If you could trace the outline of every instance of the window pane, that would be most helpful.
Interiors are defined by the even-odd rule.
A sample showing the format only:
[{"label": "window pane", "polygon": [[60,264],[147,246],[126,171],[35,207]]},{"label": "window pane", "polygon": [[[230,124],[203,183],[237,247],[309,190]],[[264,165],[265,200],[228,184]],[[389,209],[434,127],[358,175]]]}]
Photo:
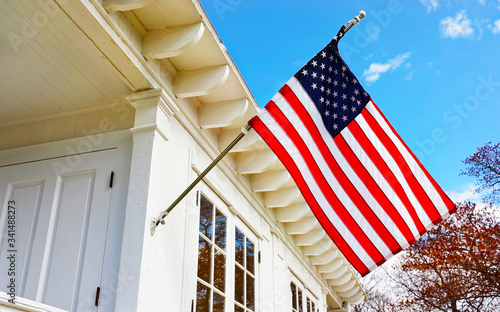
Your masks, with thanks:
[{"label": "window pane", "polygon": [[224,312],[225,301],[225,297],[221,295],[216,292],[214,292],[213,299],[213,312]]},{"label": "window pane", "polygon": [[210,289],[199,282],[198,283],[197,289],[196,310],[198,312],[209,312],[210,304]]},{"label": "window pane", "polygon": [[247,260],[247,269],[250,273],[255,274],[254,270],[255,256],[254,244],[249,240],[247,238],[247,254],[246,252]]},{"label": "window pane", "polygon": [[205,239],[200,236],[199,239],[198,265],[198,278],[202,279],[208,283],[210,283],[212,254],[212,248],[211,244],[206,241]]},{"label": "window pane", "polygon": [[202,195],[200,197],[200,218],[199,231],[209,239],[212,240],[212,234],[213,212],[213,206],[211,202]]},{"label": "window pane", "polygon": [[297,309],[297,301],[296,290],[296,286],[292,281],[291,283],[292,300],[292,308]]},{"label": "window pane", "polygon": [[247,273],[246,286],[247,286],[246,293],[246,307],[254,312],[255,308],[255,291],[254,287],[255,283],[253,277],[252,277],[248,274]]},{"label": "window pane", "polygon": [[239,229],[235,228],[235,257],[237,262],[244,266],[244,235]]},{"label": "window pane", "polygon": [[226,257],[224,253],[222,251],[215,249],[214,262],[214,286],[222,292],[225,293],[226,263]]},{"label": "window pane", "polygon": [[235,300],[240,303],[244,305],[244,271],[237,265],[235,265]]},{"label": "window pane", "polygon": [[307,303],[306,310],[307,312],[311,312],[312,311],[311,306],[311,301],[309,297],[307,297],[307,300],[306,305]]},{"label": "window pane", "polygon": [[303,312],[303,304],[302,295],[302,291],[299,287],[298,289],[298,310],[299,312]]},{"label": "window pane", "polygon": [[235,305],[235,312],[245,312],[245,309],[240,307],[237,305]]},{"label": "window pane", "polygon": [[215,223],[216,221],[215,230],[215,244],[225,251],[226,248],[226,231],[227,233],[226,226],[226,217],[220,212],[216,208],[216,216]]},{"label": "window pane", "polygon": [[314,302],[311,302],[311,309],[312,307],[311,311],[314,312],[315,312],[315,306]]}]

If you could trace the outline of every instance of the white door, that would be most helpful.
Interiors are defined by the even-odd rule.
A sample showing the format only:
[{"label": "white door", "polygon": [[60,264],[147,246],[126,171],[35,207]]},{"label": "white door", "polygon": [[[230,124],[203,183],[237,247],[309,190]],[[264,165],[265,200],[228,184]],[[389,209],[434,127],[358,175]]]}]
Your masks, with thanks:
[{"label": "white door", "polygon": [[[110,176],[115,164],[115,150],[103,151],[0,167],[0,202],[2,209],[0,216],[0,273],[6,272],[12,267],[11,260],[4,255],[15,254],[15,296],[29,299],[70,311],[96,311],[95,300],[97,288],[100,284],[111,195]],[[11,220],[16,221],[13,229]],[[11,240],[13,231],[15,240]],[[15,218],[11,217],[15,210]]]}]

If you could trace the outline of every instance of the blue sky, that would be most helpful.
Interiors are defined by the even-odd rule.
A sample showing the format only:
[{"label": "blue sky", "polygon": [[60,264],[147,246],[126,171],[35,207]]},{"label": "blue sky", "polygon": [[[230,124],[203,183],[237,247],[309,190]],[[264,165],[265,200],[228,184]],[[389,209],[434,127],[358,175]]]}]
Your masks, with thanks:
[{"label": "blue sky", "polygon": [[297,71],[335,35],[340,27],[361,10],[366,10],[367,16],[342,39],[339,45],[342,56],[368,92],[404,140],[445,191],[457,198],[471,187],[472,179],[458,175],[463,168],[462,160],[488,141],[499,142],[500,136],[500,0],[419,0],[362,1],[230,0],[201,0],[202,4],[259,105],[263,107],[289,78]]}]

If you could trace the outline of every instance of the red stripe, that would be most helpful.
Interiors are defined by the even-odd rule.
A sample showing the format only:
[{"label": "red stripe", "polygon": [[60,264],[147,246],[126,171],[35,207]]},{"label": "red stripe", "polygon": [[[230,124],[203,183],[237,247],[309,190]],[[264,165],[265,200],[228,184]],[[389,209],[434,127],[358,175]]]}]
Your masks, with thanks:
[{"label": "red stripe", "polygon": [[302,138],[297,132],[295,127],[291,125],[287,118],[275,103],[271,102],[266,105],[266,108],[276,121],[277,120],[281,127],[300,152],[305,162],[321,191],[342,222],[346,225],[347,228],[374,261],[374,262],[378,262],[384,259],[384,257],[376,247],[360,226],[347,210],[338,198],[315,161],[314,158]]},{"label": "red stripe", "polygon": [[[407,224],[403,218],[389,199],[361,162],[341,135],[335,137],[335,142],[349,164],[368,189],[396,226],[402,233],[407,241],[408,242],[413,242],[415,238]],[[395,251],[395,253],[400,251]]]},{"label": "red stripe", "polygon": [[371,114],[366,110],[362,113],[369,125],[374,132],[395,161],[416,197],[424,209],[431,220],[436,220],[441,219],[439,212],[430,198],[416,178],[403,155],[399,151],[395,144],[389,137]]},{"label": "red stripe", "polygon": [[350,131],[358,143],[363,149],[372,162],[383,176],[403,203],[408,211],[416,226],[421,236],[426,230],[419,218],[413,206],[407,196],[403,188],[395,176],[366,135],[359,126],[355,120],[348,125]]},{"label": "red stripe", "polygon": [[[287,84],[279,91],[295,111],[305,125],[333,174],[355,205],[372,227],[383,240],[393,253],[401,251],[401,247],[390,232],[380,220],[368,203],[364,199],[359,192],[346,175],[340,166],[324,141],[316,125],[305,108]],[[367,180],[371,179],[373,188],[369,190],[379,203],[390,206],[389,211],[398,213],[392,204],[391,204],[378,186],[368,174],[363,174],[367,170],[358,162],[360,166],[352,166],[352,169],[356,172],[358,176],[364,176]],[[344,152],[353,152],[339,147],[339,149],[344,155]],[[413,236],[407,227],[407,231],[412,238]],[[398,216],[394,216],[393,220],[397,220]],[[400,215],[399,218],[405,224]]]},{"label": "red stripe", "polygon": [[332,225],[312,194],[300,171],[291,157],[282,145],[264,124],[257,115],[250,120],[249,123],[264,140],[277,156],[293,177],[296,184],[299,188],[303,196],[323,228],[346,258],[356,269],[363,276],[369,273],[368,269],[359,258],[333,225]]},{"label": "red stripe", "polygon": [[[383,119],[390,128],[393,133],[400,141],[419,166],[426,176],[436,190],[438,192],[450,213],[453,213],[456,209],[455,205],[439,186],[414,154],[408,147],[398,134],[393,127],[382,113],[377,105],[372,101],[373,105]],[[442,218],[441,217],[437,220],[432,220],[435,225],[440,222]]]}]

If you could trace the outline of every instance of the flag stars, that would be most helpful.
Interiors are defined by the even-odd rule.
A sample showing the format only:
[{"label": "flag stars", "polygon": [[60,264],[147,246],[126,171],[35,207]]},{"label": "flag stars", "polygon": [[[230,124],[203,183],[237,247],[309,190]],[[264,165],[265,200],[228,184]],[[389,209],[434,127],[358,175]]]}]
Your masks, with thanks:
[{"label": "flag stars", "polygon": [[345,82],[343,83],[341,84],[343,85],[341,85],[343,89],[347,88],[347,86]]},{"label": "flag stars", "polygon": [[304,76],[308,75],[308,73],[306,69],[304,69],[303,68],[302,73]]},{"label": "flag stars", "polygon": [[330,112],[328,110],[324,112],[324,114],[326,117],[330,116]]},{"label": "flag stars", "polygon": [[328,88],[326,92],[329,96],[331,94],[331,90],[329,89]]},{"label": "flag stars", "polygon": [[323,51],[321,54],[321,55],[324,59],[327,55],[326,52]]},{"label": "flag stars", "polygon": [[338,117],[339,116],[335,113],[331,116],[333,116],[333,119],[337,119]]},{"label": "flag stars", "polygon": [[344,111],[347,110],[347,105],[344,104],[342,107],[342,108]]},{"label": "flag stars", "polygon": [[335,92],[334,90],[333,95],[334,98],[338,96],[338,92],[336,90]]},{"label": "flag stars", "polygon": [[321,92],[325,92],[325,90],[324,86],[321,86],[320,88]]},{"label": "flag stars", "polygon": [[348,117],[344,115],[342,118],[342,119],[344,122],[348,120]]},{"label": "flag stars", "polygon": [[326,67],[324,63],[323,62],[320,66],[323,71]]},{"label": "flag stars", "polygon": [[360,94],[360,91],[357,89],[355,89],[353,93],[357,96],[358,95]]},{"label": "flag stars", "polygon": [[338,107],[338,103],[336,102],[334,102],[333,107],[336,108]]},{"label": "flag stars", "polygon": [[312,64],[315,68],[317,66],[317,62],[315,61],[313,61]]},{"label": "flag stars", "polygon": [[331,104],[330,100],[326,100],[326,104],[327,106],[331,105]]},{"label": "flag stars", "polygon": [[347,100],[347,95],[346,94],[342,94],[342,98],[343,100]]},{"label": "flag stars", "polygon": [[328,76],[327,81],[330,85],[332,83],[332,79],[329,77]]},{"label": "flag stars", "polygon": [[354,102],[356,101],[356,99],[354,95],[352,96],[351,97],[351,101]]},{"label": "flag stars", "polygon": [[346,68],[347,69],[345,65],[343,65],[342,68],[343,73],[345,70],[346,72]]},{"label": "flag stars", "polygon": [[336,80],[335,79],[333,83],[335,87],[336,86],[338,85],[338,81]]},{"label": "flag stars", "polygon": [[319,101],[322,103],[324,103],[325,100],[322,96]]},{"label": "flag stars", "polygon": [[333,70],[332,66],[329,66],[328,69],[329,72],[331,73]]},{"label": "flag stars", "polygon": [[311,89],[317,89],[317,84],[315,83],[313,83],[311,87],[313,88]]},{"label": "flag stars", "polygon": [[326,79],[324,75],[321,75],[320,78],[323,82],[325,79]]},{"label": "flag stars", "polygon": [[334,130],[337,130],[338,129],[338,125],[336,124],[334,124],[333,127]]},{"label": "flag stars", "polygon": [[353,106],[351,109],[352,112],[355,113],[357,109]]},{"label": "flag stars", "polygon": [[313,78],[317,78],[317,73],[315,72],[313,72],[312,75]]}]

